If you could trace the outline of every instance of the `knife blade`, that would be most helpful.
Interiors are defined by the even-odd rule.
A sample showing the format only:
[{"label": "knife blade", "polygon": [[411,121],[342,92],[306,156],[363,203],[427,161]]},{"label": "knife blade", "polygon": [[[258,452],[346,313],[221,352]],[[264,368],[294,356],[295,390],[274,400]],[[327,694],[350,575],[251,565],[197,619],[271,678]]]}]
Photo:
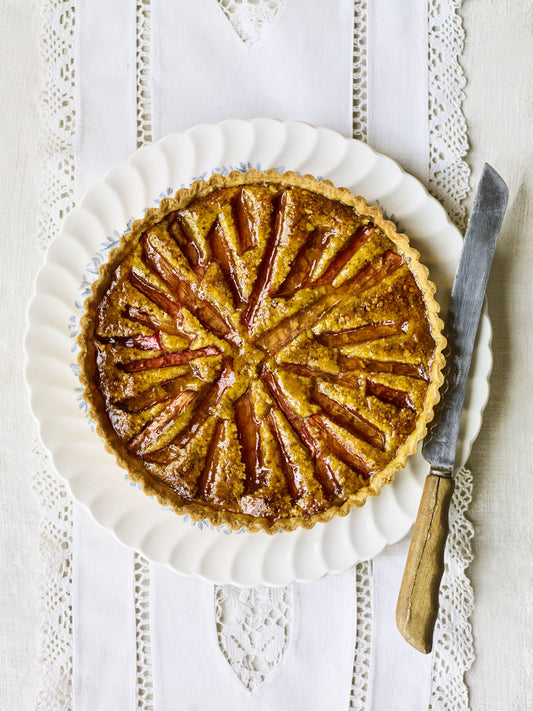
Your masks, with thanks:
[{"label": "knife blade", "polygon": [[430,472],[426,478],[401,585],[396,612],[396,620],[399,631],[409,643],[421,652],[428,653],[432,650],[434,627],[438,611],[438,594],[444,567],[444,552],[448,529],[448,513],[454,485],[452,478],[462,413],[470,366],[478,325],[495,248],[508,201],[508,189],[501,177],[490,165],[485,163],[465,236],[461,257],[452,289],[445,331],[448,342],[449,354],[445,376],[447,388],[442,395],[435,417],[422,448],[422,454],[430,465]]}]

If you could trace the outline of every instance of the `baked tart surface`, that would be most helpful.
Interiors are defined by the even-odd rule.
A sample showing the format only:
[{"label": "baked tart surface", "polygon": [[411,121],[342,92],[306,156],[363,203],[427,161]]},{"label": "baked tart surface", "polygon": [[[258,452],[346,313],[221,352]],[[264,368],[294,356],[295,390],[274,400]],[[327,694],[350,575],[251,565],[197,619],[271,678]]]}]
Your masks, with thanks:
[{"label": "baked tart surface", "polygon": [[289,173],[249,171],[199,181],[145,214],[120,241],[93,286],[82,321],[80,362],[86,399],[100,434],[132,479],[143,482],[144,491],[194,519],[270,532],[310,526],[361,505],[394,478],[425,433],[441,386],[444,342],[433,287],[416,251],[377,208],[326,181]]}]

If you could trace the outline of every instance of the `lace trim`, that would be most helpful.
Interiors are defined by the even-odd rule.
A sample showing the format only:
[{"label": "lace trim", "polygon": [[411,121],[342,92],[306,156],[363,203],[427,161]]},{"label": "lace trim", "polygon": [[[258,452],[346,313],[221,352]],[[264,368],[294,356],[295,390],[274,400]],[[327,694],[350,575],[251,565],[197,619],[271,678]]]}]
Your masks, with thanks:
[{"label": "lace trim", "polygon": [[352,117],[352,137],[367,142],[367,16],[367,0],[354,0],[353,53]]},{"label": "lace trim", "polygon": [[270,24],[279,11],[284,1],[285,0],[218,0],[219,5],[230,22],[233,28],[242,41],[248,46],[255,44],[260,40],[264,29]]},{"label": "lace trim", "polygon": [[[369,687],[372,640],[373,566],[371,561],[363,561],[355,567],[356,583],[356,636],[352,684],[350,698],[350,711],[364,711],[367,707]],[[368,140],[367,86],[367,0],[354,0],[353,50],[352,121],[352,137],[365,142]]]},{"label": "lace trim", "polygon": [[463,52],[465,35],[459,11],[463,0],[429,0],[428,24],[429,104],[430,162],[429,171],[429,190],[445,207],[450,217],[460,229],[464,230],[466,219],[466,207],[464,202],[469,190],[470,168],[464,159],[469,149],[466,119],[462,111],[465,94],[466,78],[459,60]]},{"label": "lace trim", "polygon": [[350,711],[365,711],[367,704],[370,679],[370,666],[373,629],[372,622],[373,606],[373,566],[372,561],[365,561],[358,564],[355,569],[356,579],[356,638],[352,685],[350,699]]},{"label": "lace trim", "polygon": [[41,508],[40,535],[41,574],[39,583],[42,621],[40,632],[40,649],[38,658],[41,674],[41,680],[36,702],[36,711],[46,711],[71,708],[72,701],[73,637],[72,602],[72,549],[73,503],[66,486],[53,472],[48,455],[40,443],[36,441],[32,451],[38,463],[33,484]]},{"label": "lace trim", "polygon": [[41,248],[46,249],[52,237],[59,229],[67,215],[74,205],[75,171],[74,143],[76,122],[74,101],[75,79],[74,54],[75,0],[42,0],[40,9],[41,15],[40,53],[43,76],[43,88],[39,102],[39,109],[42,126],[42,141],[41,152],[42,166],[39,190],[41,197],[41,209],[38,241]]},{"label": "lace trim", "polygon": [[134,593],[136,640],[136,688],[137,710],[142,711],[153,711],[154,706],[151,655],[150,603],[150,569],[149,562],[140,554],[134,553]]},{"label": "lace trim", "polygon": [[[137,708],[141,711],[153,711],[154,705],[152,670],[150,612],[150,564],[142,555],[134,553],[134,594],[136,638],[136,690]],[[137,0],[136,5],[136,99],[137,121],[137,149],[152,141],[152,99],[150,83],[151,14],[151,0]]]},{"label": "lace trim", "polygon": [[429,707],[430,711],[443,711],[450,709],[457,711],[469,711],[468,691],[464,679],[464,675],[472,665],[474,658],[472,627],[469,620],[474,608],[474,599],[472,586],[466,574],[466,569],[473,559],[471,542],[474,534],[473,526],[467,519],[465,515],[472,498],[472,475],[470,471],[463,469],[455,474],[455,487],[450,509],[450,529],[445,556],[445,570],[442,579],[439,600],[439,614],[436,625],[432,672],[432,693]]},{"label": "lace trim", "polygon": [[[464,159],[468,150],[467,124],[462,111],[466,81],[459,59],[463,51],[465,35],[459,11],[463,0],[429,0],[428,26],[430,163],[429,168],[429,190],[446,208],[450,217],[462,231],[465,227],[466,209],[464,202],[469,190],[470,168]],[[455,489],[450,512],[450,532],[446,552],[446,569],[441,583],[439,616],[435,632],[430,710],[453,709],[457,711],[467,711],[469,707],[468,694],[464,676],[474,661],[473,634],[469,618],[473,610],[473,592],[466,570],[472,559],[472,547],[473,527],[465,516],[472,497],[472,476],[464,469],[455,474]]]},{"label": "lace trim", "polygon": [[[36,442],[33,449],[38,464],[32,483],[40,505],[40,548],[42,571],[39,588],[42,618],[38,659],[41,673],[40,685],[36,700],[36,711],[49,711],[53,709],[68,709],[72,707],[73,665],[72,570],[73,501],[66,485],[55,473],[47,453],[40,443]],[[38,107],[42,126],[41,151],[41,175],[39,187],[41,208],[39,223],[38,245],[44,251],[74,205],[75,187],[75,165],[74,148],[76,117],[74,100],[75,80],[74,54],[75,0],[42,0],[40,7],[41,25],[40,50],[43,85]]]},{"label": "lace trim", "polygon": [[136,94],[137,116],[137,147],[139,148],[152,141],[152,99],[150,83],[150,58],[151,36],[151,0],[137,0],[136,9]]},{"label": "lace trim", "polygon": [[241,588],[231,585],[215,586],[215,614],[218,644],[225,658],[243,685],[251,691],[263,682],[268,674],[280,663],[288,648],[292,623],[293,593],[292,587],[272,588],[267,587]]}]

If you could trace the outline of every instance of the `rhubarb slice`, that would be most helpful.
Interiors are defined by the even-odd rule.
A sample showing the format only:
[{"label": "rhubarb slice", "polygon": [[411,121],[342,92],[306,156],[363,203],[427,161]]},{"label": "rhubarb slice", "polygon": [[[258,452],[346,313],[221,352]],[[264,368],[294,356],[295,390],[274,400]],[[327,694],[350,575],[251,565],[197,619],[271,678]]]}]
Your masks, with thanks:
[{"label": "rhubarb slice", "polygon": [[136,307],[129,306],[121,312],[123,317],[131,321],[135,322],[150,328],[157,332],[159,331],[169,335],[178,336],[187,340],[191,343],[195,336],[187,332],[181,327],[183,323],[183,315],[180,310],[176,318],[176,324],[169,324],[159,318],[155,315]]},{"label": "rhubarb slice", "polygon": [[288,298],[292,296],[300,289],[310,285],[310,278],[316,265],[320,258],[327,243],[331,236],[331,231],[317,228],[312,231],[307,240],[300,248],[294,259],[289,272],[287,276],[275,294],[269,294],[273,296]]},{"label": "rhubarb slice", "polygon": [[201,253],[192,236],[186,233],[186,228],[179,214],[174,214],[173,218],[169,221],[168,226],[169,232],[178,246],[191,270],[196,274],[197,278],[201,281],[205,273],[206,267]]},{"label": "rhubarb slice", "polygon": [[155,249],[145,235],[143,239],[143,258],[147,266],[155,272],[167,286],[181,306],[186,308],[199,320],[202,325],[219,337],[226,338],[234,332],[215,307],[197,295],[189,283],[180,276],[169,261]]},{"label": "rhubarb slice", "polygon": [[280,464],[292,504],[293,504],[304,494],[304,483],[299,470],[292,460],[288,449],[285,444],[281,435],[277,421],[271,409],[267,416],[267,424],[278,447]]},{"label": "rhubarb slice", "polygon": [[235,422],[245,470],[245,477],[244,494],[254,493],[261,485],[264,479],[259,425],[254,406],[250,386],[245,393],[236,400],[233,405]]},{"label": "rhubarb slice", "polygon": [[177,395],[170,403],[135,436],[127,444],[128,449],[138,453],[140,450],[145,449],[157,439],[168,425],[182,412],[191,405],[198,396],[198,392],[191,390],[184,390]]},{"label": "rhubarb slice", "polygon": [[375,229],[373,225],[361,225],[348,240],[341,250],[337,253],[321,276],[313,282],[312,286],[331,285],[347,263],[358,251],[372,234]]},{"label": "rhubarb slice", "polygon": [[312,402],[316,403],[331,421],[345,429],[356,437],[366,442],[381,451],[385,451],[385,435],[380,429],[359,414],[348,407],[337,402],[320,391],[318,387],[314,386],[311,395]]},{"label": "rhubarb slice", "polygon": [[322,451],[320,445],[312,435],[304,419],[297,414],[288,401],[271,371],[265,367],[261,378],[291,427],[300,441],[309,452],[315,465],[315,477],[322,487],[327,498],[342,495],[342,489]]},{"label": "rhubarb slice", "polygon": [[316,340],[320,343],[328,347],[339,348],[377,340],[401,334],[405,332],[408,324],[405,322],[401,323],[381,322],[379,323],[373,323],[358,327],[341,331],[329,332],[324,332],[315,336]]},{"label": "rhubarb slice", "polygon": [[361,269],[352,279],[337,288],[331,287],[325,294],[312,304],[287,317],[259,337],[257,344],[271,356],[277,354],[282,348],[299,335],[316,324],[323,317],[347,294],[351,295],[367,289],[376,284],[403,264],[402,258],[394,252],[389,251]]},{"label": "rhubarb slice", "polygon": [[356,370],[377,373],[388,373],[428,381],[428,377],[423,364],[414,364],[395,361],[382,361],[352,356],[347,356],[340,354],[338,358],[339,367],[344,371],[351,371]]},{"label": "rhubarb slice", "polygon": [[235,383],[235,376],[232,365],[231,359],[227,359],[216,381],[203,387],[199,396],[195,402],[191,418],[185,428],[166,446],[155,452],[150,453],[150,460],[164,464],[174,461],[180,454],[182,449],[189,444],[209,417],[227,389]]},{"label": "rhubarb slice", "polygon": [[383,280],[387,276],[391,274],[399,268],[404,262],[402,257],[398,254],[388,249],[384,253],[361,269],[356,275],[345,282],[338,288],[346,293],[353,294],[362,292],[374,286]]},{"label": "rhubarb slice", "polygon": [[366,394],[375,397],[384,403],[393,405],[400,409],[408,409],[414,412],[416,411],[412,398],[409,392],[404,391],[392,388],[388,386],[371,380],[367,378],[366,383]]},{"label": "rhubarb slice", "polygon": [[136,289],[157,306],[171,317],[178,318],[182,308],[172,299],[157,288],[153,286],[132,269],[129,274],[129,281]]},{"label": "rhubarb slice", "polygon": [[186,350],[174,352],[168,352],[156,357],[132,361],[118,364],[121,369],[127,373],[131,373],[159,368],[164,368],[182,365],[187,363],[197,358],[210,357],[221,355],[220,350],[215,346],[207,346],[193,350]]},{"label": "rhubarb slice", "polygon": [[311,328],[327,314],[339,301],[341,296],[334,294],[326,294],[310,305],[285,318],[272,328],[263,333],[257,340],[257,345],[267,352],[269,355],[274,356],[286,345],[302,333]]},{"label": "rhubarb slice", "polygon": [[249,331],[252,330],[254,323],[260,304],[269,294],[274,274],[274,267],[278,249],[282,241],[286,236],[285,232],[286,228],[284,212],[287,202],[287,191],[285,191],[275,200],[274,207],[274,211],[275,219],[270,238],[267,244],[257,271],[257,276],[248,299],[247,307],[242,316],[242,321]]},{"label": "rhubarb slice", "polygon": [[215,417],[215,425],[209,443],[205,460],[203,466],[202,472],[198,480],[198,495],[206,501],[211,498],[211,492],[216,480],[216,472],[219,464],[220,454],[220,446],[223,441],[225,426],[225,421],[218,417]]},{"label": "rhubarb slice", "polygon": [[361,456],[354,451],[352,445],[336,431],[326,417],[319,415],[312,415],[307,420],[316,427],[320,432],[320,437],[329,451],[337,458],[363,477],[368,480],[370,476],[371,470],[367,463],[363,460]]},{"label": "rhubarb slice", "polygon": [[237,226],[239,240],[238,247],[238,253],[240,257],[247,251],[257,246],[257,240],[256,231],[254,227],[254,220],[246,201],[243,188],[241,189],[237,198],[233,203],[234,221]]},{"label": "rhubarb slice", "polygon": [[164,402],[174,397],[190,385],[192,380],[191,375],[186,375],[171,379],[151,387],[137,395],[129,397],[114,403],[116,407],[131,413],[141,412],[153,406]]},{"label": "rhubarb slice", "polygon": [[232,297],[233,307],[238,310],[244,303],[244,298],[238,278],[233,254],[225,236],[219,219],[217,219],[214,224],[207,237],[207,241],[214,259],[218,264],[223,274]]},{"label": "rhubarb slice", "polygon": [[97,337],[98,342],[103,344],[116,345],[129,348],[135,348],[141,350],[156,351],[160,351],[163,349],[158,332],[150,335],[138,334],[129,336]]},{"label": "rhubarb slice", "polygon": [[332,373],[326,372],[314,367],[310,366],[285,362],[278,365],[281,370],[303,377],[321,380],[330,383],[347,387],[358,387],[359,383],[359,377],[352,373]]}]

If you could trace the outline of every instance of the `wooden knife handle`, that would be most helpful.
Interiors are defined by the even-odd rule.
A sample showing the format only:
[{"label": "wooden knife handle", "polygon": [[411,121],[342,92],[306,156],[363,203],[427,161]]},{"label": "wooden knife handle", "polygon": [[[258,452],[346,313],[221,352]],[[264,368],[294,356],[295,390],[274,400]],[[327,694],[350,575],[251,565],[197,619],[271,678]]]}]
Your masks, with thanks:
[{"label": "wooden knife handle", "polygon": [[432,648],[434,627],[437,616],[439,589],[444,567],[444,552],[449,529],[448,519],[450,503],[454,487],[454,479],[431,474],[426,478],[401,585],[396,612],[396,622],[399,630],[405,639],[416,649],[428,655]]}]

